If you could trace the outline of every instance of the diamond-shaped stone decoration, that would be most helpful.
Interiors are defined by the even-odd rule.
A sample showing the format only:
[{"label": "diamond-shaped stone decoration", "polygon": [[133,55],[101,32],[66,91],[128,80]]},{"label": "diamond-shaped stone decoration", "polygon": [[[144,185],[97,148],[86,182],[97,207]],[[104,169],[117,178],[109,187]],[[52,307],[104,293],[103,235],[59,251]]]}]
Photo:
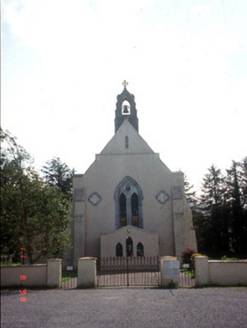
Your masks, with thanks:
[{"label": "diamond-shaped stone decoration", "polygon": [[90,194],[88,198],[88,200],[93,206],[97,206],[101,201],[102,199],[101,195],[100,195],[96,192],[94,192]]},{"label": "diamond-shaped stone decoration", "polygon": [[165,190],[162,190],[158,192],[155,197],[158,202],[163,205],[164,204],[168,201],[170,200],[170,196],[169,195]]}]

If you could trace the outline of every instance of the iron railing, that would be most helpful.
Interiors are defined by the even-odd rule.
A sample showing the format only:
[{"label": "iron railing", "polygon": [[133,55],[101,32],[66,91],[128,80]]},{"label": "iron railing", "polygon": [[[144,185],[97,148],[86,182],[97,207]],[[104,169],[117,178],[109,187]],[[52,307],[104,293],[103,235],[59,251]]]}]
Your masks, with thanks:
[{"label": "iron railing", "polygon": [[98,287],[119,286],[159,286],[160,282],[159,257],[152,257],[107,257],[99,259],[97,267],[98,269]]}]

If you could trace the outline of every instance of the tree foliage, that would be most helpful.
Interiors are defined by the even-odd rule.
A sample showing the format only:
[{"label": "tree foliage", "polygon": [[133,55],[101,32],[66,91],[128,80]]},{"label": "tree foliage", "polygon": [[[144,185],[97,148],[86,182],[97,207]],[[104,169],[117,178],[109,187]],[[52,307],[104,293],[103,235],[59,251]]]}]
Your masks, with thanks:
[{"label": "tree foliage", "polygon": [[186,201],[187,199],[188,204],[192,210],[196,207],[197,203],[198,199],[197,201],[196,191],[193,190],[194,186],[190,184],[190,183],[186,175],[184,177],[184,190]]},{"label": "tree foliage", "polygon": [[247,255],[247,215],[246,194],[247,182],[246,167],[247,157],[241,162],[237,162],[233,161],[230,169],[226,171],[226,176],[223,176],[220,169],[218,169],[213,165],[208,169],[208,173],[204,176],[201,196],[197,205],[196,210],[197,215],[194,217],[194,221],[197,237],[199,251],[205,253],[215,255],[234,254]]},{"label": "tree foliage", "polygon": [[246,178],[245,171],[241,169],[245,168],[246,161],[247,157],[241,162],[237,162],[233,161],[231,168],[227,172],[227,177],[226,181],[228,189],[227,198],[227,204],[231,220],[232,240],[232,246],[236,253],[247,253],[247,212],[245,200]]},{"label": "tree foliage", "polygon": [[32,166],[32,161],[29,155],[22,147],[17,144],[16,139],[11,136],[8,132],[1,131],[1,139],[3,147],[1,151],[1,181],[2,185],[1,196],[1,252],[4,254],[16,254],[17,258],[21,247],[26,248],[26,254],[31,265],[44,256],[62,255],[63,251],[68,248],[70,243],[69,234],[67,227],[69,220],[68,211],[70,203],[60,189],[50,185],[42,179]]},{"label": "tree foliage", "polygon": [[61,189],[61,190],[68,199],[72,199],[72,180],[74,173],[74,169],[70,170],[68,166],[64,163],[61,162],[60,158],[53,158],[52,160],[48,161],[47,161],[45,167],[44,165],[41,171],[42,171],[46,180],[50,186],[55,186]]}]

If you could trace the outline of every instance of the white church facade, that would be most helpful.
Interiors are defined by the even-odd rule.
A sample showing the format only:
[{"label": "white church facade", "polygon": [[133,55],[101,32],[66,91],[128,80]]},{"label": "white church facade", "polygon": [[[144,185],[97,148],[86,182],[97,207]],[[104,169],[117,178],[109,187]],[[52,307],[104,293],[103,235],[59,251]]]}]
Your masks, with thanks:
[{"label": "white church facade", "polygon": [[77,258],[86,257],[157,256],[179,256],[187,247],[197,249],[192,214],[184,195],[184,181],[182,172],[171,172],[167,166],[161,161],[158,154],[154,152],[138,133],[138,120],[136,106],[133,95],[128,92],[125,82],[123,91],[117,98],[117,104],[115,114],[115,134],[85,173],[75,175],[73,181],[73,211],[72,234],[73,246],[70,257],[76,267]]}]

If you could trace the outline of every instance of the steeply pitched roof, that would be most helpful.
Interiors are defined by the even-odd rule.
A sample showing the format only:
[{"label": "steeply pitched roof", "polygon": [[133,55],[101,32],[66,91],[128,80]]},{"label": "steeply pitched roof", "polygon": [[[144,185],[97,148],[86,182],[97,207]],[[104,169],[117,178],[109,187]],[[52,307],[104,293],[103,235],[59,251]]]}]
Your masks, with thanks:
[{"label": "steeply pitched roof", "polygon": [[154,152],[139,134],[136,130],[130,123],[127,118],[126,118],[113,137],[108,143],[105,147],[100,154],[102,155],[121,154],[144,154],[148,153],[150,154],[154,154]]}]

